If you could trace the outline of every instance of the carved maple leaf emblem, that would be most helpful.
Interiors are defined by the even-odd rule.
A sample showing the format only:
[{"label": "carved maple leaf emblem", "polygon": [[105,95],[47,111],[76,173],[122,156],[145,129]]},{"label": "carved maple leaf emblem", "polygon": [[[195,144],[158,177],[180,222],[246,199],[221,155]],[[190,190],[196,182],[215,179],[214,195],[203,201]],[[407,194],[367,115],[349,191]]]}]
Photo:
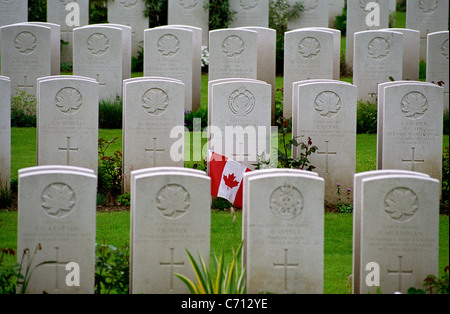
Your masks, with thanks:
[{"label": "carved maple leaf emblem", "polygon": [[236,178],[234,174],[235,173],[231,173],[226,176],[224,174],[223,179],[224,180],[226,187],[227,185],[227,190],[229,189],[233,189],[233,188],[238,186],[239,184],[239,182],[235,180]]},{"label": "carved maple leaf emblem", "polygon": [[389,43],[386,39],[382,38],[375,38],[369,43],[368,50],[368,55],[374,59],[380,60],[387,56],[388,55],[390,51],[390,47]]},{"label": "carved maple leaf emblem", "polygon": [[187,9],[191,9],[197,6],[198,2],[198,0],[180,0],[179,2],[181,6],[182,6]]},{"label": "carved maple leaf emblem", "polygon": [[181,186],[175,184],[171,184],[164,187],[159,193],[157,197],[157,207],[165,217],[176,218],[182,216],[190,205],[190,197],[188,192]]},{"label": "carved maple leaf emblem", "polygon": [[155,89],[151,89],[144,94],[143,98],[143,102],[145,102],[141,105],[145,108],[148,113],[156,115],[161,113],[165,111],[169,103],[168,98],[168,96],[163,90],[154,88]]},{"label": "carved maple leaf emblem", "polygon": [[37,40],[35,36],[32,33],[28,32],[22,32],[16,36],[15,41],[15,48],[20,52],[24,54],[30,54],[33,52],[37,45]]},{"label": "carved maple leaf emblem", "polygon": [[320,51],[320,44],[318,40],[314,38],[310,37],[307,37],[300,41],[298,49],[300,54],[304,57],[310,59],[318,55]]},{"label": "carved maple leaf emblem", "polygon": [[60,183],[61,184],[53,184],[46,188],[44,192],[41,197],[43,201],[41,204],[42,206],[49,215],[59,217],[64,216],[71,211],[75,204],[74,198],[75,196],[73,190],[68,186],[64,184]]},{"label": "carved maple leaf emblem", "polygon": [[167,56],[171,56],[177,53],[179,49],[179,41],[176,36],[169,34],[162,36],[158,42],[158,49],[162,55]]},{"label": "carved maple leaf emblem", "polygon": [[87,45],[87,49],[91,51],[92,54],[98,56],[102,55],[106,52],[109,47],[109,41],[107,37],[105,35],[101,34],[93,34],[88,38]]},{"label": "carved maple leaf emblem", "polygon": [[258,5],[258,0],[240,0],[240,6],[245,10],[250,10],[254,8]]},{"label": "carved maple leaf emblem", "polygon": [[81,95],[76,89],[72,88],[65,88],[61,90],[60,90],[56,96],[56,105],[63,113],[67,113],[70,114],[78,110],[82,104],[82,100]]},{"label": "carved maple leaf emblem", "polygon": [[426,13],[429,12],[436,10],[438,6],[438,0],[419,0],[419,7],[422,11]]},{"label": "carved maple leaf emblem", "polygon": [[244,50],[244,43],[243,41],[240,37],[233,35],[226,38],[223,43],[223,52],[229,57],[235,57],[241,54]]},{"label": "carved maple leaf emblem", "polygon": [[411,92],[405,96],[402,100],[401,105],[401,111],[407,116],[405,117],[416,119],[424,115],[428,108],[427,100],[423,94],[416,92]]},{"label": "carved maple leaf emblem", "polygon": [[389,193],[385,201],[385,210],[389,215],[392,219],[397,220],[403,221],[407,220],[415,214],[418,209],[417,196],[411,190],[404,188],[397,188]]},{"label": "carved maple leaf emblem", "polygon": [[332,92],[322,92],[316,99],[315,104],[315,108],[319,113],[322,116],[329,117],[339,112],[341,108],[341,102],[339,97],[336,93]]}]

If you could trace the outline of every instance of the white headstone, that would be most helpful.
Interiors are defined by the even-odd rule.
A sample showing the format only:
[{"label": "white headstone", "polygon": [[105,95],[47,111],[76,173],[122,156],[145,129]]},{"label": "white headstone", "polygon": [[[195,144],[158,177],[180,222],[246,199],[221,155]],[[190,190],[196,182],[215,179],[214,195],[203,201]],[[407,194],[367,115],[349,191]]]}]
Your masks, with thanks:
[{"label": "white headstone", "polygon": [[[316,167],[313,171],[325,179],[325,203],[335,205],[338,199],[336,193],[338,184],[344,189],[352,187],[356,164],[356,101],[357,87],[348,83],[343,83],[339,81],[318,81],[301,84],[294,84],[297,88],[297,98],[295,102],[298,107],[295,111],[297,115],[292,124],[293,134],[297,141],[307,143],[309,137],[318,150],[308,157],[310,164]],[[293,158],[299,158],[300,148],[293,151]]]},{"label": "white headstone", "polygon": [[296,170],[283,170],[279,172],[273,171],[251,176],[244,175],[244,194],[247,199],[244,203],[245,220],[243,224],[246,228],[245,268],[247,281],[247,292],[254,294],[263,292],[278,293],[323,293],[324,223],[324,184],[323,179],[309,174],[305,174]]},{"label": "white headstone", "polygon": [[231,12],[236,12],[233,16],[233,18],[229,26],[230,28],[250,26],[257,27],[269,27],[269,1],[261,0],[229,0],[229,8]]},{"label": "white headstone", "polygon": [[38,79],[37,128],[37,165],[67,165],[83,167],[97,171],[98,161],[98,84],[94,79],[72,76],[55,76]]},{"label": "white headstone", "polygon": [[407,0],[406,19],[406,28],[419,30],[421,34],[420,57],[421,60],[426,61],[427,43],[427,38],[428,34],[441,31],[448,31],[449,9],[449,1],[445,0],[424,0],[420,1],[414,0]]},{"label": "white headstone", "polygon": [[11,106],[11,83],[8,77],[0,76],[0,145],[0,187],[9,186],[11,175]]},{"label": "white headstone", "polygon": [[61,64],[60,60],[61,48],[61,39],[60,41],[61,34],[60,29],[60,25],[51,23],[37,22],[30,22],[30,24],[35,24],[49,27],[51,30],[51,75],[59,75],[60,73]]},{"label": "white headstone", "polygon": [[[95,260],[96,220],[96,195],[97,179],[95,175],[84,171],[77,171],[70,167],[66,170],[62,169],[53,170],[36,167],[19,174],[18,252],[23,252],[27,248],[31,256],[39,244],[42,248],[34,257],[31,267],[45,261],[53,261],[53,263],[41,265],[33,271],[26,292],[39,294],[46,293],[52,294],[61,293],[94,293]],[[21,262],[22,255],[18,254],[18,263]]]},{"label": "white headstone", "polygon": [[287,1],[292,7],[296,2],[300,2],[303,6],[303,11],[299,13],[298,17],[290,19],[287,26],[289,30],[307,27],[329,27],[329,0],[289,0]]},{"label": "white headstone", "polygon": [[113,100],[117,97],[122,98],[123,64],[123,32],[121,28],[113,26],[107,26],[107,24],[99,24],[81,27],[74,30],[74,45],[75,47],[73,57],[73,74],[93,78],[99,83],[99,100]]},{"label": "white headstone", "polygon": [[[61,46],[61,62],[66,62],[70,63],[73,62],[73,50],[74,46],[73,39],[73,31],[75,27],[85,26],[89,24],[89,0],[47,0],[47,21],[61,26],[61,40],[64,42]],[[77,6],[73,6],[73,2],[77,4]]]},{"label": "white headstone", "polygon": [[[184,102],[185,86],[181,81],[147,77],[140,80],[124,80],[124,96],[123,109],[124,113],[123,140],[123,158],[124,162],[123,169],[126,179],[124,189],[130,191],[130,179],[131,171],[145,168],[167,166],[184,167],[184,128],[182,129],[181,138],[171,133],[174,128],[184,125]],[[170,150],[177,148],[174,152]]]},{"label": "white headstone", "polygon": [[0,27],[3,26],[17,23],[28,22],[28,1],[18,0],[0,0]]},{"label": "white headstone", "polygon": [[292,118],[292,83],[297,81],[313,79],[333,79],[334,67],[334,35],[332,32],[320,29],[305,28],[287,32],[285,34],[284,57],[284,81],[283,116],[286,118]]},{"label": "white headstone", "polygon": [[390,28],[384,30],[389,31],[393,31],[398,32],[403,34],[403,80],[419,80],[419,74],[420,52],[420,32],[416,30],[401,28]]},{"label": "white headstone", "polygon": [[[423,287],[423,282],[428,275],[438,275],[439,243],[439,202],[440,184],[438,180],[415,175],[399,174],[381,175],[361,179],[360,191],[361,207],[360,227],[359,290],[353,292],[362,294],[376,293],[378,289],[384,294],[401,293],[406,293],[410,287]],[[374,284],[374,274],[378,275],[377,279]]]},{"label": "white headstone", "polygon": [[427,82],[433,82],[436,84],[443,81],[444,93],[444,114],[449,115],[449,86],[450,82],[449,77],[449,31],[443,31],[441,32],[432,33],[428,35],[428,44],[426,75]]},{"label": "white headstone", "polygon": [[197,27],[202,29],[202,46],[208,46],[209,42],[208,36],[209,30],[209,10],[204,7],[209,4],[209,0],[168,0],[168,24],[171,25],[173,24],[178,25],[187,25]]},{"label": "white headstone", "polygon": [[126,25],[120,24],[106,23],[108,24],[97,24],[102,25],[116,27],[122,29],[122,74],[123,80],[131,78],[131,69],[132,47],[132,33],[134,32],[131,27]]},{"label": "white headstone", "polygon": [[423,173],[401,170],[374,170],[376,171],[371,171],[356,173],[354,177],[353,200],[353,253],[352,260],[353,258],[352,287],[353,293],[359,293],[360,289],[362,271],[365,271],[361,266],[360,256],[361,257],[361,233],[362,201],[362,179],[371,178],[378,176],[395,175],[412,175],[420,177],[429,178],[429,176]]},{"label": "white headstone", "polygon": [[334,1],[329,1],[329,27],[335,27],[335,25],[336,17],[341,15],[343,14],[343,10],[345,7],[345,0],[332,0]]},{"label": "white headstone", "polygon": [[10,78],[11,82],[11,92],[12,96],[16,96],[16,91],[22,91],[27,95],[36,95],[36,79],[40,77],[51,75],[52,66],[51,59],[52,50],[51,39],[51,31],[50,27],[29,23],[11,25],[0,27],[0,38],[2,43],[1,60],[1,74]]},{"label": "white headstone", "polygon": [[263,154],[270,155],[271,149],[270,133],[271,129],[271,86],[265,82],[254,80],[220,80],[216,83],[212,82],[209,86],[209,94],[208,115],[210,119],[208,123],[208,139],[209,149],[213,150],[214,152],[239,162],[250,169],[254,169],[259,157]]},{"label": "white headstone", "polygon": [[[195,31],[186,27],[184,28],[176,26],[169,26],[165,27],[160,27],[144,30],[144,40],[145,44],[144,55],[144,76],[152,76],[167,77],[177,79],[181,81],[185,84],[185,110],[191,111],[194,109],[198,109],[200,105],[199,88],[198,84],[201,79],[201,64],[197,61],[201,56],[201,49],[200,42],[196,41]],[[194,80],[195,82],[195,98],[196,102],[194,107]]]},{"label": "white headstone", "polygon": [[353,77],[353,84],[358,86],[358,100],[365,102],[376,103],[378,84],[385,82],[389,82],[391,77],[395,80],[401,80],[403,73],[403,35],[397,32],[378,30],[380,31],[363,31],[355,34]]},{"label": "white headstone", "polygon": [[264,81],[272,86],[272,125],[275,125],[275,98],[276,64],[276,31],[273,29],[262,27],[241,27],[244,29],[248,29],[257,32],[258,39],[257,43],[258,47],[257,66],[257,79],[263,81]]},{"label": "white headstone", "polygon": [[436,121],[443,121],[443,88],[431,83],[404,82],[397,84],[388,85],[382,89],[383,94],[381,116],[377,119],[381,119],[380,127],[382,131],[377,135],[381,144],[378,148],[377,158],[382,160],[377,162],[378,169],[398,169],[422,172],[427,174],[436,179],[441,180],[442,172],[442,144],[443,124]]},{"label": "white headstone", "polygon": [[210,42],[209,46],[210,60],[208,72],[208,78],[210,81],[224,78],[246,78],[257,79],[258,57],[257,32],[240,28],[230,28],[211,31],[209,37]]},{"label": "white headstone", "polygon": [[131,293],[188,293],[187,286],[173,274],[179,273],[195,281],[195,275],[187,255],[186,250],[197,258],[199,254],[208,264],[210,252],[210,215],[211,211],[210,178],[204,174],[176,170],[170,171],[163,169],[148,172],[144,171],[137,175],[132,175],[131,195],[133,195],[131,203],[131,262],[130,283]]},{"label": "white headstone", "polygon": [[108,0],[108,20],[110,23],[114,23],[126,25],[132,27],[132,49],[131,56],[137,57],[139,52],[143,46],[144,35],[144,30],[149,27],[149,18],[144,16],[145,6],[145,1],[139,0]]},{"label": "white headstone", "polygon": [[[383,29],[389,27],[389,0],[360,0],[358,1],[347,1],[347,10],[346,33],[346,66],[351,73],[354,63],[354,34],[361,31]],[[373,2],[377,3],[379,8],[379,15],[375,13],[369,4]],[[375,20],[379,16],[379,23]]]}]

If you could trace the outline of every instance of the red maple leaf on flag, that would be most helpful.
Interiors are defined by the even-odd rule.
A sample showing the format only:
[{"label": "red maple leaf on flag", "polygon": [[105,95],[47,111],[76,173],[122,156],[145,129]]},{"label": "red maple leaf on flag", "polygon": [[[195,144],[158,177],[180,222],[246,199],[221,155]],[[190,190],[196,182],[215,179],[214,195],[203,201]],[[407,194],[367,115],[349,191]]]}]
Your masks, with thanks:
[{"label": "red maple leaf on flag", "polygon": [[239,185],[239,182],[235,180],[236,178],[234,174],[235,173],[231,173],[226,176],[224,175],[223,177],[225,184],[227,187],[227,189],[231,189]]}]

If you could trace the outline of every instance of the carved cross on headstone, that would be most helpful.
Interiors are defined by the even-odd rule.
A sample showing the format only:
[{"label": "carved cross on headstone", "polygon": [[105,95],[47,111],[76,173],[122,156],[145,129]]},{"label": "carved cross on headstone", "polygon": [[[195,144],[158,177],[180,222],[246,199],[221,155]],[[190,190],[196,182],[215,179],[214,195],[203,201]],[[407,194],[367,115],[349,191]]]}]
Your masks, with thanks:
[{"label": "carved cross on headstone", "polygon": [[247,157],[250,155],[245,153],[244,143],[242,142],[239,143],[239,148],[238,152],[232,154],[233,158],[236,160],[237,160],[241,161],[245,159],[245,157]]},{"label": "carved cross on headstone", "polygon": [[422,159],[416,159],[415,154],[415,147],[411,147],[412,152],[412,156],[411,159],[402,159],[402,163],[411,163],[411,171],[415,171],[415,164],[419,163],[423,163],[426,162]]},{"label": "carved cross on headstone", "polygon": [[402,288],[402,275],[411,275],[413,272],[413,270],[406,270],[402,269],[402,256],[398,256],[399,260],[399,265],[398,270],[392,270],[388,269],[388,271],[387,271],[389,275],[397,275],[399,276],[398,281],[398,291],[400,292]]},{"label": "carved cross on headstone", "polygon": [[106,83],[103,82],[103,84],[100,80],[100,74],[96,74],[97,78],[96,76],[97,83],[98,81],[99,86],[106,87]]},{"label": "carved cross on headstone", "polygon": [[288,260],[288,249],[284,249],[284,259],[283,263],[273,263],[274,268],[282,268],[284,271],[284,292],[287,293],[288,291],[288,270],[289,268],[293,269],[298,268],[299,264],[300,263],[289,263]]},{"label": "carved cross on headstone", "polygon": [[67,155],[66,165],[70,165],[70,151],[78,151],[78,148],[76,147],[71,147],[70,142],[71,137],[67,137],[67,147],[58,147],[58,150],[61,151],[66,151]]},{"label": "carved cross on headstone", "polygon": [[174,248],[170,248],[170,262],[160,262],[160,266],[165,267],[170,267],[170,291],[172,291],[174,289],[173,284],[173,278],[174,268],[177,267],[182,267],[184,266],[184,262],[175,262],[174,259]]},{"label": "carved cross on headstone", "polygon": [[60,267],[64,267],[64,271],[65,270],[65,266],[70,262],[68,261],[61,262],[59,259],[59,247],[55,247],[55,261],[48,264],[44,264],[45,266],[50,267],[54,267],[55,271],[55,282],[54,291],[58,291],[59,289],[59,282],[60,280],[59,275]]},{"label": "carved cross on headstone", "polygon": [[22,84],[18,84],[17,87],[23,89],[25,93],[25,96],[28,95],[27,90],[27,88],[32,88],[30,89],[34,88],[34,85],[28,85],[27,82],[27,76],[24,76],[24,83]]},{"label": "carved cross on headstone", "polygon": [[325,142],[326,146],[326,150],[324,151],[318,151],[316,152],[320,155],[325,155],[325,173],[328,174],[329,172],[329,155],[335,155],[338,153],[336,152],[330,152],[329,149],[329,142],[327,139]]},{"label": "carved cross on headstone", "polygon": [[153,138],[153,146],[150,148],[145,148],[146,153],[147,152],[151,152],[152,153],[153,163],[153,167],[157,166],[156,165],[156,153],[162,153],[166,150],[162,148],[156,148],[157,138],[155,138],[157,137]]}]

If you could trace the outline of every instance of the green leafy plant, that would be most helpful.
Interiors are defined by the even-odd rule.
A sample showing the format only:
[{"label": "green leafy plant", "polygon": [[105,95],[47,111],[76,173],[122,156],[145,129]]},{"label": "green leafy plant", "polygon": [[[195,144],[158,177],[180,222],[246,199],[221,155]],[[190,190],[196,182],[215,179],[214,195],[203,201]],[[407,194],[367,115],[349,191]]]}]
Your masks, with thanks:
[{"label": "green leafy plant", "polygon": [[23,91],[16,89],[16,95],[11,97],[11,127],[36,127],[36,107],[37,101],[35,95],[27,94]]},{"label": "green leafy plant", "polygon": [[145,0],[146,9],[145,10],[144,15],[145,17],[149,17],[149,27],[152,28],[157,26],[166,25],[167,25],[168,18],[167,14],[168,10],[168,1],[166,0]]},{"label": "green leafy plant", "polygon": [[7,181],[3,182],[4,181],[0,180],[0,209],[5,209],[12,204],[12,195],[11,190]]},{"label": "green leafy plant", "polygon": [[[16,284],[17,282],[18,292],[20,294],[25,294],[30,280],[33,273],[37,268],[43,265],[48,264],[54,264],[58,261],[44,261],[32,266],[34,259],[38,252],[42,250],[41,244],[39,242],[34,251],[31,255],[29,248],[24,249],[20,264],[19,263],[18,269],[16,275],[17,279]],[[26,258],[26,266],[24,264]],[[45,291],[42,292],[45,293]]]},{"label": "green leafy plant", "polygon": [[143,66],[144,54],[143,47],[141,46],[139,46],[139,50],[137,52],[137,56],[132,56],[131,62],[131,66],[132,72],[143,72]]},{"label": "green leafy plant", "polygon": [[106,23],[108,22],[107,13],[107,0],[90,0],[89,3],[89,23],[91,24]]},{"label": "green leafy plant", "polygon": [[114,143],[118,138],[118,136],[108,141],[101,137],[98,141],[98,152],[99,156],[98,177],[98,193],[103,194],[109,194],[113,196],[120,195],[122,188],[123,179],[122,162],[122,153],[119,151],[114,152],[113,156],[107,155],[107,151],[110,145]]},{"label": "green leafy plant", "polygon": [[353,205],[350,199],[351,191],[350,187],[346,189],[346,193],[345,200],[342,199],[341,191],[341,187],[339,183],[337,185],[337,190],[336,194],[338,198],[336,206],[339,213],[352,213],[353,211]]},{"label": "green leafy plant", "polygon": [[204,3],[204,9],[209,11],[209,30],[212,30],[226,28],[229,26],[232,21],[234,16],[237,12],[230,10],[229,0],[211,0]]},{"label": "green leafy plant", "polygon": [[119,98],[112,100],[101,100],[99,103],[99,128],[106,129],[122,129],[122,110],[123,112],[122,104],[122,100]]},{"label": "green leafy plant", "polygon": [[104,241],[101,245],[96,244],[95,285],[94,290],[96,294],[108,294],[112,293],[121,294],[127,294],[129,291],[129,246],[125,245],[119,249],[111,245],[107,245]]},{"label": "green leafy plant", "polygon": [[[306,170],[311,171],[317,167],[311,165],[309,160],[309,156],[317,151],[317,146],[313,145],[311,138],[309,136],[306,143],[304,142],[299,142],[294,138],[288,140],[287,136],[291,128],[291,121],[281,117],[279,120],[281,138],[281,142],[282,148],[278,150],[278,158],[279,168],[292,168]],[[292,158],[290,152],[294,146],[300,148],[299,157],[297,158]]]},{"label": "green leafy plant", "polygon": [[335,17],[335,28],[341,31],[341,36],[345,36],[346,34],[346,30],[347,12],[347,6],[345,5],[342,11],[342,14]]},{"label": "green leafy plant", "polygon": [[291,5],[288,1],[284,0],[269,0],[269,28],[276,30],[276,68],[278,74],[283,74],[284,64],[284,35],[288,28],[288,20],[299,17],[300,14],[303,10],[303,4],[299,1],[298,1]]},{"label": "green leafy plant", "polygon": [[372,134],[377,132],[377,103],[371,103],[369,102],[365,103],[361,101],[357,101],[357,134]]},{"label": "green leafy plant", "polygon": [[126,193],[119,195],[117,199],[117,203],[120,205],[125,206],[130,206],[131,203],[130,202],[131,196],[129,192],[126,192]]},{"label": "green leafy plant", "polygon": [[444,269],[444,275],[439,278],[434,275],[428,275],[424,280],[423,285],[423,289],[419,288],[411,287],[407,290],[407,294],[427,294],[425,293],[434,294],[449,294],[450,290],[449,289],[449,266],[447,265]]},{"label": "green leafy plant", "polygon": [[440,213],[443,214],[447,214],[447,216],[449,211],[450,193],[450,185],[449,181],[450,175],[450,167],[449,152],[449,148],[447,145],[443,154],[442,169],[442,195],[441,208]]},{"label": "green leafy plant", "polygon": [[243,242],[241,242],[236,251],[233,249],[233,257],[230,264],[225,264],[224,256],[223,252],[218,258],[215,253],[213,254],[214,260],[214,272],[211,272],[206,266],[205,262],[199,253],[199,262],[197,262],[190,252],[186,250],[197,279],[197,282],[195,283],[183,275],[175,273],[174,275],[176,276],[186,284],[192,294],[246,294],[245,270],[241,270],[239,261],[241,256]]}]

